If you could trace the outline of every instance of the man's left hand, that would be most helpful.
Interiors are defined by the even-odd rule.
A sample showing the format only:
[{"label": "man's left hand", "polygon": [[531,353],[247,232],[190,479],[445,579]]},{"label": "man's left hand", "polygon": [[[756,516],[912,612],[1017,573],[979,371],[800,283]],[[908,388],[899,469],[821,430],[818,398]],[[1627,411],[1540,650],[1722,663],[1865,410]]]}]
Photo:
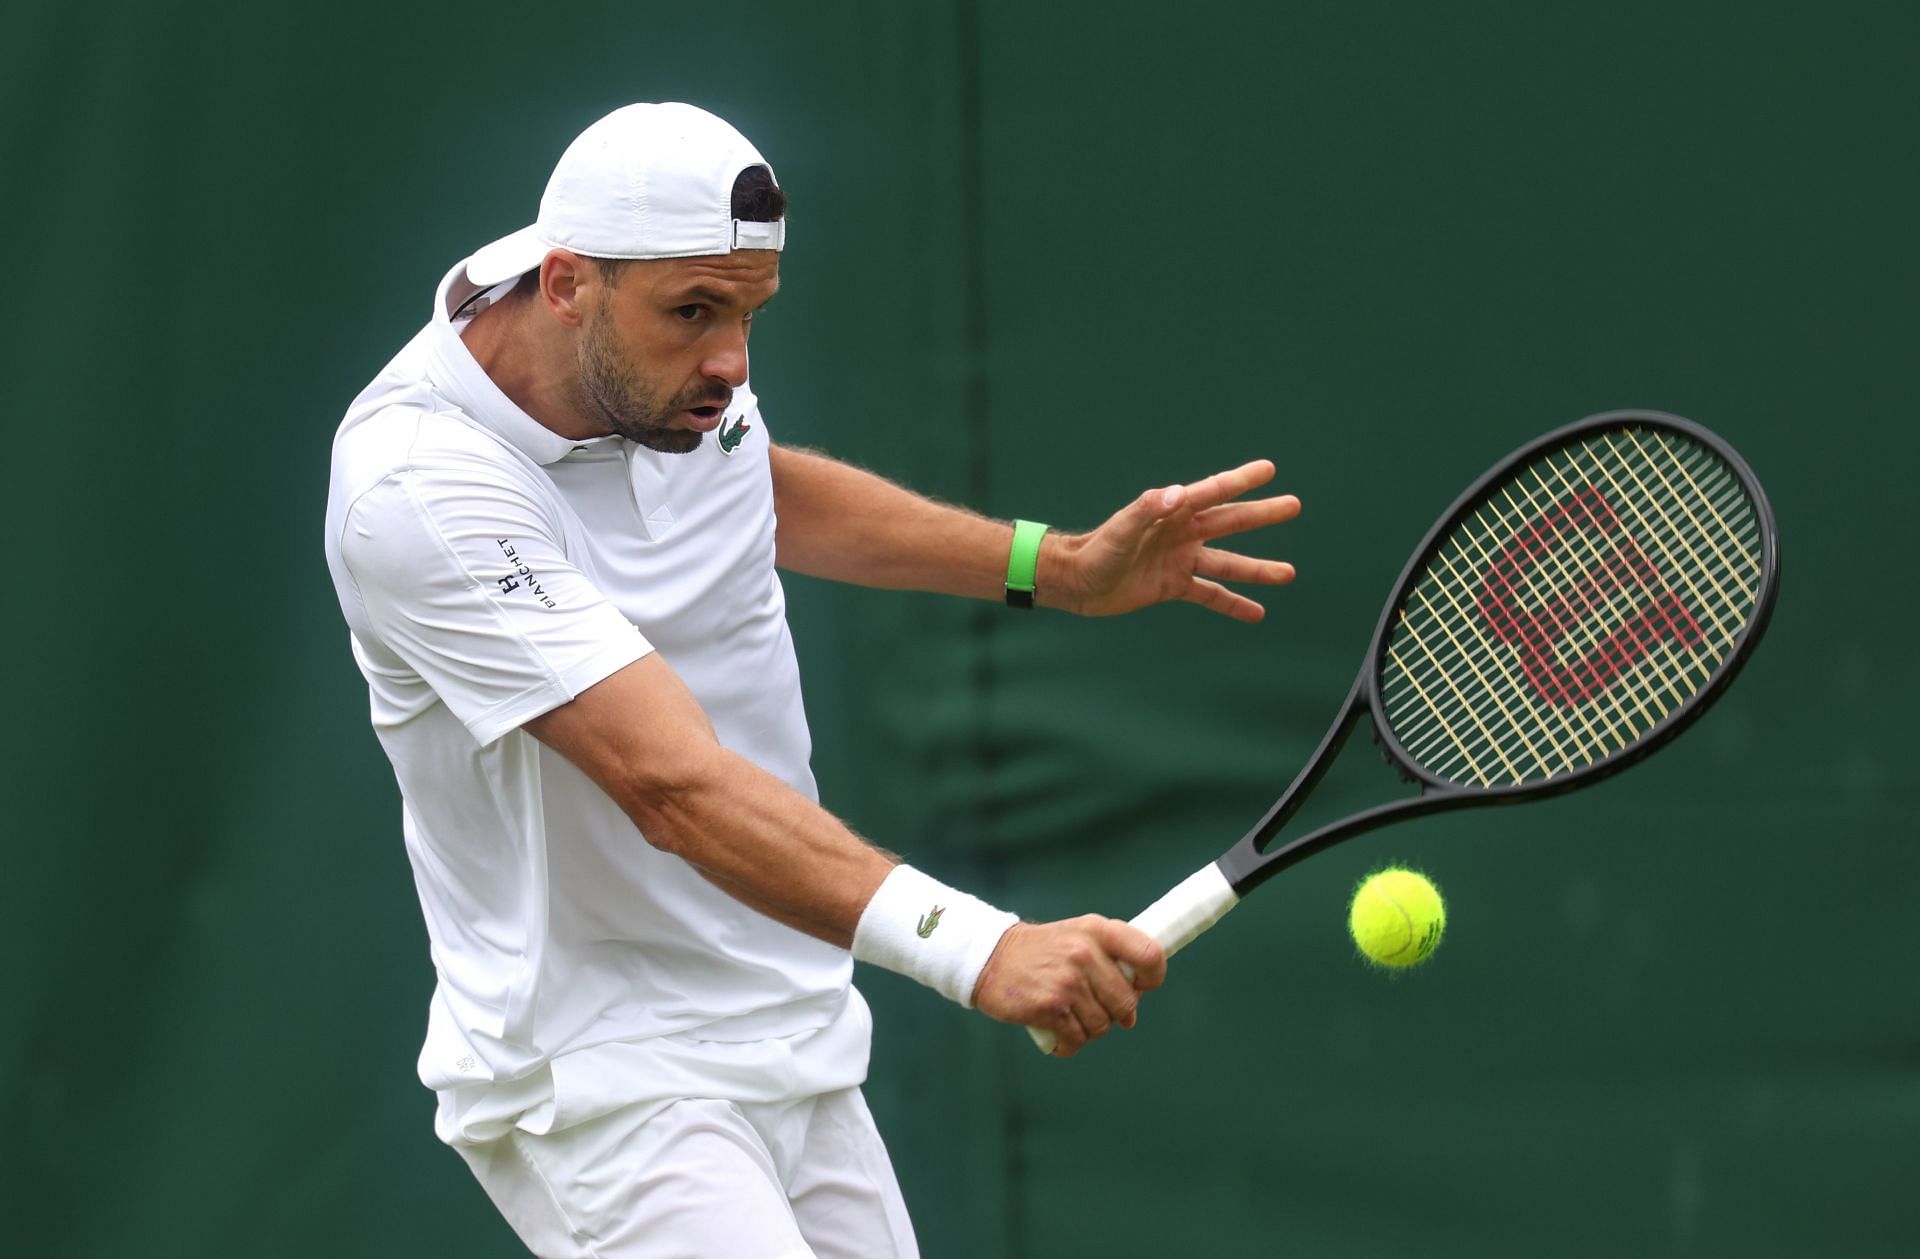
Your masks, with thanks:
[{"label": "man's left hand", "polygon": [[1293,519],[1301,511],[1298,497],[1284,495],[1242,502],[1231,501],[1271,480],[1276,469],[1270,461],[1258,460],[1190,484],[1149,490],[1089,534],[1050,537],[1040,556],[1035,592],[1040,603],[1087,616],[1117,615],[1161,602],[1184,599],[1250,624],[1264,618],[1263,605],[1226,588],[1222,582],[1280,585],[1292,581],[1296,569],[1288,562],[1258,559],[1210,547],[1212,540]]}]

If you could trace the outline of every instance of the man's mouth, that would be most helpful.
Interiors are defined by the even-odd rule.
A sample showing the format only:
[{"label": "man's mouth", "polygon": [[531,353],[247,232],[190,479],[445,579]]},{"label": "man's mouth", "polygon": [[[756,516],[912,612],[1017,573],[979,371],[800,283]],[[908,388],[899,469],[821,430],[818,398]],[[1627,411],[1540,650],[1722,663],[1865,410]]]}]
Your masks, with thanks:
[{"label": "man's mouth", "polygon": [[690,426],[698,431],[704,432],[711,431],[718,427],[724,412],[724,406],[716,405],[704,405],[688,409],[684,414],[690,418]]}]

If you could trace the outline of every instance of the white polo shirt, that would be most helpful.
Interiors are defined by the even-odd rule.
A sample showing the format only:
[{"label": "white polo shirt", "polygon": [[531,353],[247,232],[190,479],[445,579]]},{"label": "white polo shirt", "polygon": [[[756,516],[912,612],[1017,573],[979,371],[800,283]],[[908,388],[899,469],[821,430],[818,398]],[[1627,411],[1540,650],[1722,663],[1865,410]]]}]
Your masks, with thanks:
[{"label": "white polo shirt", "polygon": [[650,846],[628,817],[575,767],[520,727],[654,650],[697,696],[721,743],[816,799],[796,661],[774,563],[775,522],[766,428],[750,389],[738,390],[720,428],[690,454],[661,454],[616,437],[576,443],[550,431],[509,401],[471,356],[448,316],[448,297],[464,285],[464,261],[442,281],[430,322],[351,404],[334,444],[326,530],[327,559],[370,697],[372,720],[403,794],[403,828],[438,976],[418,1071],[441,1096],[437,1130],[449,1142],[490,1140],[514,1125],[544,1133],[624,1105],[694,1095],[767,1102],[855,1085],[865,1078],[871,1020],[851,982],[851,955],[769,919],[721,892],[683,861]]}]

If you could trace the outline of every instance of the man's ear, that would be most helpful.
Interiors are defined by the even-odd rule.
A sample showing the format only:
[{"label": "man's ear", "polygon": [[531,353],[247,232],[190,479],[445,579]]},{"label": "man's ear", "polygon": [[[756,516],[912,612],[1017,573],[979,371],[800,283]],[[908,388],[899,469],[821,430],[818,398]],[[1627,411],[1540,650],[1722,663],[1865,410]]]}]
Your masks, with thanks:
[{"label": "man's ear", "polygon": [[564,249],[553,249],[543,259],[540,270],[540,290],[542,299],[549,310],[564,326],[579,328],[584,320],[583,308],[594,287],[601,282],[597,270],[589,259]]}]

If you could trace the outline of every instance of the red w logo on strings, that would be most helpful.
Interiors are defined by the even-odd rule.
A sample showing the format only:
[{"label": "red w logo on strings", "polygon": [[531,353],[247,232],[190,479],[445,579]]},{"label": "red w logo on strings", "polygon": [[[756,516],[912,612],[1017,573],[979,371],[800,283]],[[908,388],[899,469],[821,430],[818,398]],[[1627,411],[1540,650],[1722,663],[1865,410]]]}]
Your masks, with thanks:
[{"label": "red w logo on strings", "polygon": [[[1701,627],[1681,600],[1666,584],[1600,491],[1589,485],[1565,498],[1520,530],[1485,570],[1477,608],[1495,636],[1515,648],[1529,686],[1545,702],[1562,707],[1585,703],[1606,692],[1665,640],[1691,647],[1701,642]],[[1583,624],[1607,615],[1616,602],[1632,612],[1614,624]],[[1561,648],[1570,642],[1592,644],[1570,664]],[[1531,609],[1521,606],[1522,592],[1547,596]],[[1582,554],[1594,557],[1582,571],[1573,569]]]}]

